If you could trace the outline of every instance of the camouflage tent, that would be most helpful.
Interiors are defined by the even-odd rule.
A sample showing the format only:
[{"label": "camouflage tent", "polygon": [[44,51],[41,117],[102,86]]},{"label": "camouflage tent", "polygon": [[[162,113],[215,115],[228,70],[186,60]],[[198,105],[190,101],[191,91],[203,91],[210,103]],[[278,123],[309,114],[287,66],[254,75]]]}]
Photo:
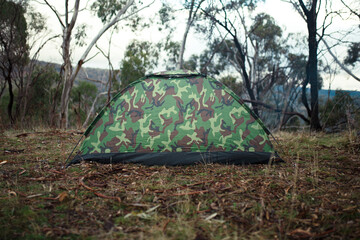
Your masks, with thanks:
[{"label": "camouflage tent", "polygon": [[238,96],[223,84],[209,77],[190,71],[168,71],[150,75],[135,81],[115,96],[110,102],[98,115],[84,134],[85,138],[77,155],[70,164],[79,162],[83,160],[104,163],[139,163],[147,165],[185,165],[199,163],[221,163],[234,164],[267,163],[271,157],[278,157],[268,137],[268,131],[261,121],[242,101]]}]

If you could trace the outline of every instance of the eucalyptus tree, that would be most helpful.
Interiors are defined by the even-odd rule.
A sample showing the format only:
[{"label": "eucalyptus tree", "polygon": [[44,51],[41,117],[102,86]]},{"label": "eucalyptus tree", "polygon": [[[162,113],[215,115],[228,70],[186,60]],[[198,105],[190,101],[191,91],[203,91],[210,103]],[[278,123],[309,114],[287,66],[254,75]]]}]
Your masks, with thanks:
[{"label": "eucalyptus tree", "polygon": [[184,8],[188,11],[188,15],[186,23],[186,27],[184,33],[181,44],[181,48],[180,50],[178,64],[178,68],[181,69],[183,68],[184,60],[184,55],[187,38],[188,34],[190,30],[191,26],[193,26],[197,18],[199,18],[199,10],[204,2],[206,0],[185,0],[183,4]]},{"label": "eucalyptus tree", "polygon": [[25,16],[26,2],[21,0],[17,2],[5,0],[0,0],[0,67],[2,78],[1,90],[0,93],[2,94],[7,84],[9,95],[9,100],[7,108],[7,113],[11,124],[15,124],[15,117],[13,114],[13,108],[15,96],[14,94],[15,74],[17,70],[23,66],[25,66],[28,59],[29,51],[27,40],[28,35],[27,28],[27,24]]},{"label": "eucalyptus tree", "polygon": [[16,104],[16,114],[19,118],[23,125],[25,118],[28,113],[28,108],[30,103],[31,95],[36,84],[39,79],[40,75],[45,74],[46,71],[37,71],[37,74],[33,74],[39,64],[38,60],[41,53],[46,45],[53,40],[60,36],[56,34],[52,34],[47,25],[46,24],[46,20],[44,16],[29,4],[30,5],[26,5],[26,14],[28,38],[27,40],[28,46],[29,51],[28,60],[25,65],[19,68],[19,72],[17,88],[18,88]]},{"label": "eucalyptus tree", "polygon": [[159,57],[159,49],[153,43],[146,41],[141,41],[133,40],[127,47],[125,53],[124,58],[121,63],[120,70],[121,87],[124,88],[132,82],[142,77],[147,73],[149,73],[156,67]]},{"label": "eucalyptus tree", "polygon": [[[336,1],[304,0],[290,0],[290,2],[305,21],[307,27],[308,45],[308,58],[306,68],[306,77],[303,83],[302,101],[310,118],[310,124],[311,130],[320,130],[321,126],[319,116],[319,103],[318,99],[319,81],[319,59],[322,57],[326,57],[323,53],[327,51],[338,65],[347,73],[360,82],[359,77],[358,77],[349,70],[338,58],[334,52],[334,48],[345,44],[351,36],[356,37],[356,33],[358,28],[353,26],[349,31],[348,21],[342,30],[331,31],[331,27],[335,21],[346,21],[348,20],[347,13],[340,9],[336,9],[335,5]],[[306,96],[306,86],[310,83],[310,106]],[[324,44],[326,51],[322,51],[320,43]],[[355,13],[352,8],[349,8],[350,14]],[[337,43],[330,45],[327,41],[336,42]],[[343,0],[340,0],[345,6],[349,7]]]},{"label": "eucalyptus tree", "polygon": [[[60,114],[60,128],[68,128],[68,114],[70,95],[71,90],[74,84],[75,79],[79,71],[84,63],[90,59],[87,59],[90,52],[98,40],[102,37],[104,33],[120,21],[131,18],[144,8],[152,4],[153,2],[147,5],[136,6],[141,4],[139,3],[135,3],[135,0],[130,0],[126,1],[122,0],[102,0],[93,2],[92,6],[97,12],[99,17],[103,22],[103,26],[93,38],[77,62],[74,70],[72,69],[71,54],[71,46],[73,45],[72,40],[75,36],[74,28],[80,15],[80,0],[76,0],[72,1],[66,0],[63,1],[65,7],[61,14],[48,0],[43,0],[43,1],[55,15],[62,29],[62,46],[61,44],[63,62],[61,70],[61,73],[63,81],[63,88],[61,97]],[[130,13],[125,14],[130,8]],[[85,3],[89,3],[89,1],[84,1]],[[72,2],[72,8],[70,6]]]},{"label": "eucalyptus tree", "polygon": [[344,63],[350,65],[354,66],[355,64],[360,63],[360,42],[354,42],[352,43],[351,43],[347,51],[347,55],[344,60]]},{"label": "eucalyptus tree", "polygon": [[[168,58],[165,64],[167,69],[171,70],[176,68],[179,69],[183,69],[185,60],[184,59],[184,55],[186,47],[187,40],[191,29],[195,27],[197,23],[201,18],[201,7],[207,2],[204,0],[188,0],[172,1],[168,0],[166,1],[162,1],[162,5],[157,14],[157,20],[154,24],[158,25],[158,29],[160,33],[166,35],[158,44],[159,49],[165,53]],[[180,41],[174,41],[173,37],[175,32],[182,32],[182,37]],[[185,21],[185,29],[182,29],[183,24],[179,24]]]},{"label": "eucalyptus tree", "polygon": [[224,1],[220,0],[202,9],[203,14],[210,22],[208,29],[214,31],[218,30],[217,34],[223,35],[227,34],[228,36],[224,42],[221,52],[223,59],[227,59],[240,74],[243,81],[243,85],[249,96],[252,107],[255,113],[259,115],[259,108],[258,103],[278,80],[277,75],[281,58],[282,30],[278,27],[273,18],[266,14],[261,13],[252,19],[249,17],[251,13],[256,7],[258,1]]}]

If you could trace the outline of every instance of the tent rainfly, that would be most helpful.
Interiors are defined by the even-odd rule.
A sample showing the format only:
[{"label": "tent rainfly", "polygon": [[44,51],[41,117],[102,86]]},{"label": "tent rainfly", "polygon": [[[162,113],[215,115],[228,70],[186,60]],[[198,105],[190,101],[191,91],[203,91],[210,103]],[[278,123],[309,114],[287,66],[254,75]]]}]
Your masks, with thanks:
[{"label": "tent rainfly", "polygon": [[201,163],[245,164],[268,163],[271,159],[280,160],[271,143],[268,136],[269,132],[262,122],[243,102],[237,95],[226,86],[212,78],[205,76],[193,71],[179,70],[151,74],[132,83],[115,96],[102,110],[93,121],[84,134],[85,138],[78,153],[69,165],[83,161],[93,161],[101,163],[138,163],[146,165],[187,165]]}]

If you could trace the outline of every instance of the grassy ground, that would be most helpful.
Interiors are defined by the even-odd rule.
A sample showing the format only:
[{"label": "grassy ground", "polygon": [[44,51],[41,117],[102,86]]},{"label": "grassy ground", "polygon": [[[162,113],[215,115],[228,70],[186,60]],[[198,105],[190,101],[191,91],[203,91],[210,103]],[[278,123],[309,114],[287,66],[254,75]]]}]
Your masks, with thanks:
[{"label": "grassy ground", "polygon": [[222,165],[202,165],[183,167],[147,167],[139,165],[110,165],[82,164],[63,170],[62,167],[68,154],[81,135],[73,131],[44,130],[35,132],[26,132],[6,131],[0,134],[0,239],[123,239],[304,239],[360,239],[360,139],[349,133],[327,135],[323,134],[310,135],[303,133],[281,133],[277,135],[279,142],[277,148],[286,163],[273,165],[228,166]]}]

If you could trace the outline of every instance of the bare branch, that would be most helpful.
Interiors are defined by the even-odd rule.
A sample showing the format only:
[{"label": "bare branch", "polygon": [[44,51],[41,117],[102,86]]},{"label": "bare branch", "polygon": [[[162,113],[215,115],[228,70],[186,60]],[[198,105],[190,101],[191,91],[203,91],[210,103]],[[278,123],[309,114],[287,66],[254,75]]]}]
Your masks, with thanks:
[{"label": "bare branch", "polygon": [[[275,112],[280,112],[280,114],[283,110],[282,109],[278,109],[273,106],[270,105],[262,102],[260,101],[256,101],[252,100],[242,99],[243,102],[254,103],[255,103],[259,106],[261,106],[268,109],[273,110]],[[285,115],[294,115],[299,117],[305,121],[305,122],[310,123],[310,120],[307,118],[302,114],[298,112],[284,112]]]},{"label": "bare branch", "polygon": [[56,38],[60,37],[60,35],[55,35],[51,37],[50,37],[44,41],[34,54],[33,57],[33,58],[37,58],[36,57],[46,44],[50,41]]},{"label": "bare branch", "polygon": [[305,15],[307,16],[309,13],[309,11],[305,5],[303,1],[304,0],[298,0],[301,8]]},{"label": "bare branch", "polygon": [[[74,26],[77,19],[77,17],[79,9],[80,0],[76,0],[74,8],[74,12],[72,16],[72,18],[69,24],[68,29],[68,33],[69,31],[71,32]],[[68,13],[68,10],[66,10],[66,13]]]},{"label": "bare branch", "polygon": [[85,121],[82,126],[83,127],[85,128],[88,124],[91,116],[94,112],[95,111],[95,107],[96,103],[100,97],[108,94],[108,92],[106,91],[104,92],[102,92],[98,94],[94,100],[90,110]]},{"label": "bare branch", "polygon": [[61,19],[60,15],[56,10],[51,4],[49,4],[47,0],[44,0],[45,4],[53,11],[62,27],[65,28],[65,25]]},{"label": "bare branch", "polygon": [[347,73],[356,80],[359,81],[360,81],[360,78],[354,75],[345,65],[340,62],[333,52],[332,52],[330,47],[324,39],[322,37],[322,41],[326,47],[328,51],[338,65]]},{"label": "bare branch", "polygon": [[118,20],[128,9],[134,2],[134,0],[130,0],[118,13],[110,22],[103,27],[93,39],[83,54],[78,62],[78,65],[76,71],[73,72],[72,76],[73,80],[76,76],[81,67],[85,61],[86,58],[92,48],[101,36],[112,26],[117,22],[118,22]]},{"label": "bare branch", "polygon": [[356,15],[359,19],[360,21],[360,14],[356,12],[350,7],[346,4],[345,4],[343,0],[340,0],[343,4],[352,14]]},{"label": "bare branch", "polygon": [[97,52],[96,54],[95,54],[89,58],[83,61],[83,63],[85,63],[96,57],[98,54]]}]

